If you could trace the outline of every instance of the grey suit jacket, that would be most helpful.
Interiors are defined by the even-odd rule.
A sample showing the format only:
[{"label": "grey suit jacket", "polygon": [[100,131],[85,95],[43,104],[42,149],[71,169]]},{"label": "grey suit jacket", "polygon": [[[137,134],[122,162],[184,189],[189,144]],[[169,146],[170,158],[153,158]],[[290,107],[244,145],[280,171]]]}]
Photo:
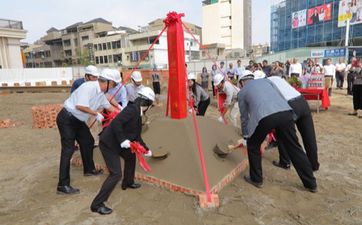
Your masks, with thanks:
[{"label": "grey suit jacket", "polygon": [[259,79],[257,80],[252,80],[246,83],[246,84],[241,90],[238,94],[238,101],[240,113],[241,126],[242,130],[243,136],[250,138],[253,134],[260,121],[264,118],[275,113],[292,110],[285,99],[281,95],[270,81],[266,79]]}]

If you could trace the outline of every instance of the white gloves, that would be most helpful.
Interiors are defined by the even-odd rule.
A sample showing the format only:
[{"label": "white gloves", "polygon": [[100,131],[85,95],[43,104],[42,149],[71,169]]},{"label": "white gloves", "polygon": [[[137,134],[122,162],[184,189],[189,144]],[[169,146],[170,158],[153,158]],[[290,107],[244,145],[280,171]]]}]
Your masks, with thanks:
[{"label": "white gloves", "polygon": [[119,111],[123,111],[121,110],[123,109],[121,105],[118,105],[118,106]]},{"label": "white gloves", "polygon": [[146,157],[152,157],[152,151],[151,150],[147,150],[149,151],[145,154],[143,155]]},{"label": "white gloves", "polygon": [[120,146],[122,148],[130,148],[130,141],[127,139],[121,143]]},{"label": "white gloves", "polygon": [[218,119],[218,120],[220,123],[224,123],[224,119],[221,115]]},{"label": "white gloves", "polygon": [[102,122],[102,121],[104,118],[104,116],[100,113],[98,111],[96,118],[96,119],[98,122]]},{"label": "white gloves", "polygon": [[241,144],[245,147],[247,147],[247,141],[244,139],[242,139]]}]

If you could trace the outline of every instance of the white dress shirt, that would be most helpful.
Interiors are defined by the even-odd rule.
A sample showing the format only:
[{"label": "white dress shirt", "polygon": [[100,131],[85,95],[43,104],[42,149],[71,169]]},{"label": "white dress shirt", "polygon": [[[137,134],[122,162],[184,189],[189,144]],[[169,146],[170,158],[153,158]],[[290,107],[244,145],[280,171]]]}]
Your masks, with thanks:
[{"label": "white dress shirt", "polygon": [[128,102],[129,101],[134,102],[135,100],[138,96],[138,91],[143,87],[142,83],[140,86],[136,86],[134,83],[130,83],[126,85],[127,95]]},{"label": "white dress shirt", "polygon": [[336,68],[333,64],[329,64],[331,65],[325,65],[324,68],[324,72],[325,76],[333,76],[333,78],[335,78]]},{"label": "white dress shirt", "polygon": [[80,121],[86,122],[89,118],[91,114],[80,111],[76,107],[77,105],[81,106],[88,107],[92,110],[95,111],[100,108],[111,108],[111,105],[100,88],[98,81],[88,81],[83,84],[73,92],[69,98],[64,102],[64,108]]},{"label": "white dress shirt", "polygon": [[289,75],[290,77],[292,73],[297,74],[301,75],[302,73],[302,65],[299,63],[294,63],[296,64],[291,64],[289,70]]},{"label": "white dress shirt", "polygon": [[286,101],[288,101],[297,97],[301,96],[302,95],[285,80],[281,78],[276,76],[273,76],[268,78],[277,88]]}]

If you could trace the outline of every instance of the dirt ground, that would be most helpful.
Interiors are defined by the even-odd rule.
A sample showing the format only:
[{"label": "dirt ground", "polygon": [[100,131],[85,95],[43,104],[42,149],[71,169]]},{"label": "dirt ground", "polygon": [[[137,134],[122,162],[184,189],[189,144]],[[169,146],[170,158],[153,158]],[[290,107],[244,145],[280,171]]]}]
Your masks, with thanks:
[{"label": "dirt ground", "polygon": [[[72,196],[56,195],[56,190],[60,152],[60,139],[57,129],[32,129],[31,107],[35,105],[61,103],[68,97],[67,93],[31,93],[0,95],[0,119],[11,119],[24,123],[14,128],[0,129],[0,224],[118,224],[137,225],[170,224],[174,225],[195,224],[292,225],[296,224],[301,225],[362,225],[362,119],[345,115],[352,109],[352,98],[345,95],[345,91],[334,91],[329,110],[315,114],[316,103],[311,101],[316,128],[321,168],[316,174],[319,192],[315,194],[305,191],[294,169],[287,171],[272,166],[271,162],[279,157],[275,148],[266,152],[263,159],[264,185],[263,189],[257,189],[247,183],[240,177],[221,191],[219,209],[203,210],[199,208],[196,198],[179,193],[175,193],[143,183],[142,189],[122,191],[120,187],[116,188],[107,204],[115,211],[111,215],[103,216],[90,212],[89,205],[106,176],[92,177],[83,177],[82,168],[76,167],[71,168],[72,185],[81,189],[81,194]],[[207,116],[217,118],[216,110],[210,106]]]}]

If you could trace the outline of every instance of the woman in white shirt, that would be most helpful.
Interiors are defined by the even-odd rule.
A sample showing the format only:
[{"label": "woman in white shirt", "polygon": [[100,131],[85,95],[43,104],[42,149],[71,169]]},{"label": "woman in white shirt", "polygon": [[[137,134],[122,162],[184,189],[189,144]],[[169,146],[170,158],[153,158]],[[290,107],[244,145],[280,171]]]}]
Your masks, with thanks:
[{"label": "woman in white shirt", "polygon": [[336,72],[336,68],[335,67],[332,63],[332,61],[329,57],[329,59],[327,59],[326,65],[324,67],[325,86],[326,89],[328,89],[328,95],[331,96],[332,94],[332,87]]}]

